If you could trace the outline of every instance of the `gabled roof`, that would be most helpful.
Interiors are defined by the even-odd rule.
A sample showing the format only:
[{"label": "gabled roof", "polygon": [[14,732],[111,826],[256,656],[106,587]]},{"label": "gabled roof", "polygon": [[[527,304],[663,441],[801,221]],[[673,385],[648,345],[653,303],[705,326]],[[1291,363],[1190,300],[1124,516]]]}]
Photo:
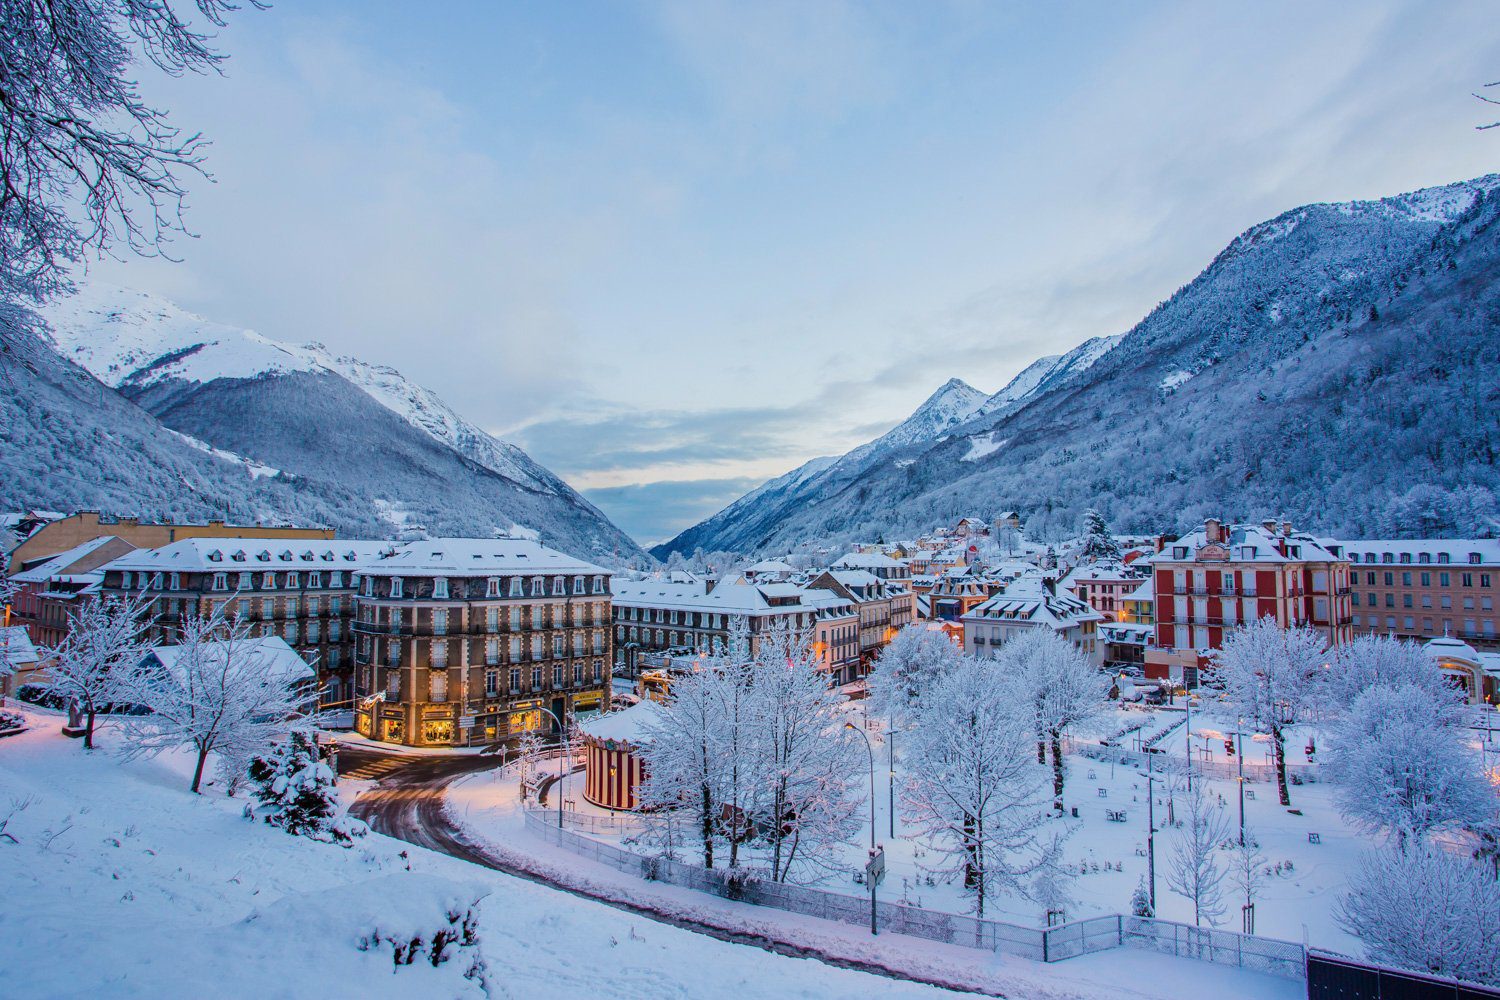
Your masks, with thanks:
[{"label": "gabled roof", "polygon": [[[248,662],[253,658],[258,662],[269,661],[268,668],[272,675],[282,677],[287,684],[314,679],[316,675],[312,667],[278,635],[238,640],[235,656],[245,658],[240,662]],[[147,658],[154,658],[179,681],[185,678],[183,663],[188,647],[171,645],[152,646],[147,652]],[[229,645],[223,642],[205,643],[204,655],[214,661],[225,662]]]},{"label": "gabled roof", "polygon": [[39,655],[25,628],[21,626],[0,627],[0,665],[10,668],[33,665],[39,661]]},{"label": "gabled roof", "polygon": [[11,579],[20,583],[41,583],[65,572],[76,564],[86,561],[87,557],[113,542],[128,544],[113,536],[101,536],[64,551],[29,569],[13,575]]}]

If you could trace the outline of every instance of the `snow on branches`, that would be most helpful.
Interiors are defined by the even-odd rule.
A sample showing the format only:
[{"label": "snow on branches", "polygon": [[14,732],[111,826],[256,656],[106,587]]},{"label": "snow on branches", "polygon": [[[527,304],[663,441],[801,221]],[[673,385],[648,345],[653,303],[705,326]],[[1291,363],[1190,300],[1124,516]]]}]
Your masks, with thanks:
[{"label": "snow on branches", "polygon": [[996,656],[1002,670],[1017,687],[1017,694],[1034,712],[1038,763],[1044,763],[1046,749],[1050,745],[1052,758],[1054,809],[1062,812],[1065,773],[1062,750],[1062,735],[1096,718],[1106,703],[1110,681],[1074,644],[1047,629],[1031,629],[1004,644]]},{"label": "snow on branches", "polygon": [[121,689],[123,678],[138,665],[147,648],[140,638],[150,622],[145,620],[146,599],[94,599],[82,603],[70,622],[70,627],[62,642],[43,651],[43,658],[51,662],[41,681],[46,694],[60,699],[67,705],[71,730],[82,729],[85,748],[92,750],[96,716],[113,703],[131,700]]},{"label": "snow on branches", "polygon": [[899,631],[881,651],[868,681],[872,706],[877,713],[894,719],[898,726],[909,723],[923,693],[939,677],[953,669],[962,653],[945,632],[920,625],[911,625]]},{"label": "snow on branches", "polygon": [[354,839],[369,832],[364,822],[341,815],[333,770],[323,761],[315,734],[293,729],[267,753],[256,756],[249,765],[249,777],[258,786],[253,794],[262,806],[255,811],[268,824],[279,827],[291,834],[350,846]]}]

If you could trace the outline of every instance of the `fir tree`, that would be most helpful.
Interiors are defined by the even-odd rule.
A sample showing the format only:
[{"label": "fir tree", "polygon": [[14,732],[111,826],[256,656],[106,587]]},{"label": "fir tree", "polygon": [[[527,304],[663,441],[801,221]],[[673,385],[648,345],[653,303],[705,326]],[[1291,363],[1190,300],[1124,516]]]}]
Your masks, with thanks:
[{"label": "fir tree", "polygon": [[1133,915],[1137,917],[1149,918],[1155,916],[1149,893],[1144,881],[1144,876],[1139,881],[1131,897],[1131,910]]},{"label": "fir tree", "polygon": [[253,794],[261,804],[260,814],[268,824],[282,828],[289,833],[349,846],[354,838],[367,832],[364,824],[340,815],[332,768],[321,761],[316,736],[294,729],[285,742],[279,744],[268,754],[256,756],[249,766],[249,777],[259,786]]}]

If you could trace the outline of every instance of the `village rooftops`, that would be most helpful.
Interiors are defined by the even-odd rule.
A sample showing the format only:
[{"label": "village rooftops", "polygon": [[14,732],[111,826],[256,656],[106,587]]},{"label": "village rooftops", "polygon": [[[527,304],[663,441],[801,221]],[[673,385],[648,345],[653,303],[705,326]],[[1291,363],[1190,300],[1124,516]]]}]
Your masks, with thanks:
[{"label": "village rooftops", "polygon": [[1087,621],[1103,621],[1104,617],[1081,600],[1044,582],[1040,576],[1019,577],[1005,591],[976,606],[960,620],[967,621],[1022,621],[1048,625],[1059,630]]},{"label": "village rooftops", "polygon": [[790,584],[721,583],[705,594],[700,587],[643,581],[639,582],[617,582],[614,587],[613,604],[617,607],[626,606],[715,612],[731,614],[772,615],[816,610],[815,604],[807,599],[807,590]]},{"label": "village rooftops", "polygon": [[832,567],[837,570],[903,570],[907,568],[905,563],[878,552],[856,552],[846,553],[833,563]]},{"label": "village rooftops", "polygon": [[508,538],[487,539],[439,538],[399,543],[393,546],[389,543],[360,571],[366,575],[393,576],[480,577],[530,574],[534,572],[599,576],[612,576],[612,571],[576,558],[528,539]]}]

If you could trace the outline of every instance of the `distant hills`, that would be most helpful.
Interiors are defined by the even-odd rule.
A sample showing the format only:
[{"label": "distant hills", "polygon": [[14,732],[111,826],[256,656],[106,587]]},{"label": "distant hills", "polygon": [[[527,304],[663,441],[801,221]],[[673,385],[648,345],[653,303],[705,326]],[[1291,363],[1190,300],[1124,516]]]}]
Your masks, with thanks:
[{"label": "distant hills", "polygon": [[1210,514],[1238,518],[1285,515],[1314,529],[1354,536],[1488,535],[1496,532],[1500,406],[1500,174],[1375,201],[1302,206],[1252,228],[1233,241],[1193,280],[1124,335],[1093,339],[1066,355],[1040,359],[994,395],[975,403],[974,390],[953,379],[892,433],[839,459],[820,459],[768,483],[653,551],[658,556],[698,549],[752,552],[786,549],[810,538],[858,539],[907,535],[960,516],[1017,508],[1037,533],[1072,531],[1084,508],[1099,507],[1120,530],[1181,527]]}]

